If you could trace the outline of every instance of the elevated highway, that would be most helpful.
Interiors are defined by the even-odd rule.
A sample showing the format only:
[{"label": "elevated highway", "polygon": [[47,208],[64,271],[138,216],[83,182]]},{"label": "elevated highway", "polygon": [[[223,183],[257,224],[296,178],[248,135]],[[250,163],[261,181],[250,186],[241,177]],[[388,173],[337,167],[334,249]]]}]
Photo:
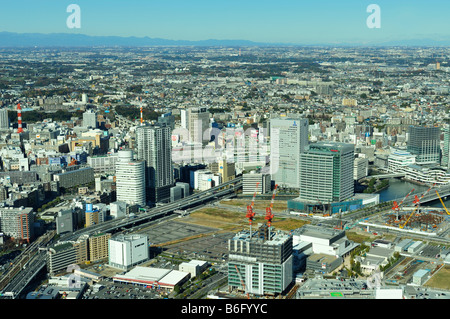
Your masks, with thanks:
[{"label": "elevated highway", "polygon": [[[80,236],[86,234],[90,235],[105,232],[117,232],[129,227],[142,224],[174,213],[175,210],[183,210],[195,207],[215,199],[221,199],[235,194],[242,186],[242,176],[227,182],[219,185],[206,191],[200,192],[175,202],[164,204],[161,206],[149,209],[144,213],[139,214],[132,218],[120,218],[116,220],[112,220],[86,228],[78,230],[71,234],[61,237],[58,242],[67,241],[74,241]],[[46,256],[45,247],[49,247],[48,243],[53,236],[49,236],[46,240],[39,241],[39,243],[34,244],[27,256],[26,262],[20,265],[18,269],[12,273],[0,279],[0,283],[4,283],[1,289],[2,298],[17,298],[40,271],[46,267]]]}]

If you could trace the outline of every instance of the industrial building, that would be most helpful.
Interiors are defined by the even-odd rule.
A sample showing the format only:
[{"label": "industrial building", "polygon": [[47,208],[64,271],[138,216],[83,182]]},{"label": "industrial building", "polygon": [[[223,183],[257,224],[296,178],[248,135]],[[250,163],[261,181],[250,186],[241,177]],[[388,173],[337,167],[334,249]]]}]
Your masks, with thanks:
[{"label": "industrial building", "polygon": [[429,279],[430,275],[430,270],[426,269],[418,269],[413,275],[412,282],[413,284],[421,286],[422,285]]},{"label": "industrial building", "polygon": [[415,254],[419,252],[424,246],[425,244],[421,241],[416,241],[411,245],[409,246],[407,250],[409,254],[410,253]]},{"label": "industrial building", "polygon": [[134,234],[126,235],[120,234],[109,239],[109,255],[108,264],[112,267],[127,270],[136,265],[146,261],[149,259],[149,252],[148,237],[145,235]]},{"label": "industrial building", "polygon": [[394,251],[399,252],[406,252],[409,247],[410,246],[415,242],[411,239],[403,239],[403,240],[399,242],[399,243],[395,245],[394,250]]},{"label": "industrial building", "polygon": [[270,231],[265,223],[256,231],[243,230],[228,240],[229,259],[228,264],[228,285],[230,289],[235,289],[242,290],[246,293],[258,295],[277,295],[283,293],[293,281],[293,265],[292,242],[292,235],[279,231]]}]

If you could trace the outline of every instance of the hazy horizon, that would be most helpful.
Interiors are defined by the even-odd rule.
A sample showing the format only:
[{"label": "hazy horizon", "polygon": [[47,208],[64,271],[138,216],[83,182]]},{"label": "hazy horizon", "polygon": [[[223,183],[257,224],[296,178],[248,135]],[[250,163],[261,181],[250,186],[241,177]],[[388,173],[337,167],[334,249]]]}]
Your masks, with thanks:
[{"label": "hazy horizon", "polygon": [[[305,1],[299,0],[295,1],[287,0],[281,3],[265,0],[240,2],[236,0],[220,1],[193,0],[188,2],[179,0],[170,1],[110,0],[98,0],[94,1],[82,0],[66,1],[42,0],[38,2],[31,0],[18,0],[3,4],[0,13],[0,32],[55,34],[56,33],[81,34],[92,36],[145,37],[189,41],[202,41],[210,39],[225,40],[241,40],[264,43],[278,43],[311,45],[324,43],[331,44],[367,44],[420,39],[450,40],[450,20],[445,16],[450,8],[450,3],[437,0],[421,1],[355,0],[335,1],[331,0]],[[71,3],[80,7],[80,28],[69,28],[66,22],[71,13],[66,10]],[[366,11],[370,4],[376,4],[380,9],[380,28],[370,28],[366,22],[371,13]]]}]

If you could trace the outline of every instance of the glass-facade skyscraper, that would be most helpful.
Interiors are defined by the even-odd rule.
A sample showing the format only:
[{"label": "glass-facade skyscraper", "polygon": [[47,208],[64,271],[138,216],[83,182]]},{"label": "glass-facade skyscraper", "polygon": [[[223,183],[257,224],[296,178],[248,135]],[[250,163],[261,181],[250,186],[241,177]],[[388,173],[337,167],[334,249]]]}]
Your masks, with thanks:
[{"label": "glass-facade skyscraper", "polygon": [[440,164],[440,127],[420,126],[410,126],[408,130],[409,136],[407,145],[407,149],[411,154],[416,155],[416,164]]}]

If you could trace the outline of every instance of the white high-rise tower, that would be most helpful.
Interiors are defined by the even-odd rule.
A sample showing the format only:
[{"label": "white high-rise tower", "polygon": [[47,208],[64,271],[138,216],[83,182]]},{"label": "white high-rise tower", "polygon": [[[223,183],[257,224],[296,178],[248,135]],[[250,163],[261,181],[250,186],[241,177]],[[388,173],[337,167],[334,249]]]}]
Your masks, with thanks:
[{"label": "white high-rise tower", "polygon": [[146,206],[145,177],[145,163],[142,161],[137,161],[133,160],[133,150],[123,150],[118,152],[118,160],[116,163],[116,185],[117,201],[122,201],[131,205],[136,204],[142,206]]}]

